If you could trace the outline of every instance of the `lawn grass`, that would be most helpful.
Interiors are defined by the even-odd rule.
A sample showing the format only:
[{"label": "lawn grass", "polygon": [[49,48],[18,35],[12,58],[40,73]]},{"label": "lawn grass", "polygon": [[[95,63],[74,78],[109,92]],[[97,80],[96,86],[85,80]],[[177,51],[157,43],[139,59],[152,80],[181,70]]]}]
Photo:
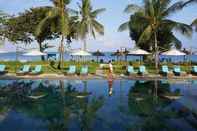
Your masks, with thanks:
[{"label": "lawn grass", "polygon": [[[52,65],[47,61],[36,61],[23,63],[14,61],[10,61],[6,62],[4,61],[0,61],[0,64],[2,64],[6,65],[8,73],[15,73],[22,65],[27,64],[31,65],[32,68],[36,66],[37,65],[42,65],[42,67],[43,73],[48,74],[54,73],[59,74],[65,73],[68,69],[70,65],[75,65],[77,68],[77,73],[79,73],[82,66],[84,65],[88,65],[90,74],[95,74],[97,69],[99,69],[99,66],[100,64],[96,62],[90,62],[92,61],[86,62],[80,62],[68,61],[64,62],[64,68],[60,70],[58,69],[57,68],[58,63],[56,62]],[[145,65],[148,72],[148,73],[152,74],[156,74],[159,72],[155,70],[154,63],[147,63],[131,62],[119,61],[117,62],[113,62],[114,72],[116,74],[126,74],[126,66],[129,64],[133,66],[136,71],[137,71],[140,65]],[[191,69],[191,67],[188,63],[184,64],[180,64],[182,70],[189,73]],[[103,68],[104,73],[108,73],[109,71],[109,69],[107,65],[105,68]],[[172,70],[174,65],[172,64],[167,64],[170,70]],[[159,66],[163,65],[165,64],[162,64]]]},{"label": "lawn grass", "polygon": [[60,70],[57,67],[57,62],[52,66],[51,67],[50,62],[46,61],[46,62],[41,61],[27,62],[23,63],[14,61],[4,62],[5,61],[0,61],[0,65],[1,64],[7,65],[6,66],[8,73],[14,73],[18,70],[24,65],[27,64],[27,65],[31,65],[31,68],[35,67],[37,65],[42,65],[42,67],[43,73],[48,74],[53,73],[57,73],[57,74],[66,72],[68,69],[69,65],[76,65],[77,69],[78,74],[79,73],[82,66],[84,65],[88,65],[89,69],[89,73],[94,74],[96,73],[96,70],[99,66],[99,64],[95,62],[85,62],[87,63],[81,62],[64,62],[64,68]]}]

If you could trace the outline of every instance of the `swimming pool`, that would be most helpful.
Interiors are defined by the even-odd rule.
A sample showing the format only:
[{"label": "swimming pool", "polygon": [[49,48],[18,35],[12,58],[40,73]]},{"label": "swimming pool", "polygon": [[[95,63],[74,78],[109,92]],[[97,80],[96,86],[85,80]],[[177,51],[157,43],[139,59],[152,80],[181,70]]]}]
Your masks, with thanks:
[{"label": "swimming pool", "polygon": [[147,130],[197,130],[197,81],[179,81],[181,82],[162,80],[147,81],[127,80],[115,80],[112,82],[105,80],[89,80],[85,81],[77,80],[0,80],[0,130],[7,131],[15,130],[22,131],[32,130],[39,131],[52,130],[61,131],[65,130],[76,131],[86,130],[95,131],[106,131]]}]

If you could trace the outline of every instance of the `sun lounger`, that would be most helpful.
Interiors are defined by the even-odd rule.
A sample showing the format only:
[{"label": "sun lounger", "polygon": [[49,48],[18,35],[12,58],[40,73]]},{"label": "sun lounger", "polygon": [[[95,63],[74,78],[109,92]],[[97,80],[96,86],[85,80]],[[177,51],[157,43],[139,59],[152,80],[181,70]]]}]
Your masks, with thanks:
[{"label": "sun lounger", "polygon": [[197,75],[197,66],[193,66],[192,69],[191,73]]},{"label": "sun lounger", "polygon": [[180,66],[174,66],[173,68],[173,72],[176,76],[180,76],[181,75],[181,71]]},{"label": "sun lounger", "polygon": [[139,68],[139,72],[137,72],[141,75],[147,74],[146,67],[144,66],[140,66]]},{"label": "sun lounger", "polygon": [[129,75],[137,73],[135,72],[133,66],[129,66],[131,65],[127,66],[127,74]]},{"label": "sun lounger", "polygon": [[161,74],[162,74],[166,76],[170,73],[169,70],[168,66],[167,65],[163,65],[161,69]]},{"label": "sun lounger", "polygon": [[17,73],[17,75],[24,75],[30,72],[30,65],[25,65],[21,68],[23,69],[20,69]]},{"label": "sun lounger", "polygon": [[5,72],[6,66],[4,65],[0,65],[0,74],[4,74],[6,71]]},{"label": "sun lounger", "polygon": [[70,67],[69,65],[69,70],[67,72],[68,75],[72,75],[76,73],[76,66],[72,65]]},{"label": "sun lounger", "polygon": [[35,70],[33,70],[29,73],[32,75],[37,75],[42,73],[42,66],[40,65],[36,65],[34,69]]},{"label": "sun lounger", "polygon": [[80,75],[88,75],[88,66],[84,66],[81,68]]},{"label": "sun lounger", "polygon": [[186,75],[186,72],[181,71],[181,70],[180,66],[174,66],[173,71],[174,75],[177,76]]}]

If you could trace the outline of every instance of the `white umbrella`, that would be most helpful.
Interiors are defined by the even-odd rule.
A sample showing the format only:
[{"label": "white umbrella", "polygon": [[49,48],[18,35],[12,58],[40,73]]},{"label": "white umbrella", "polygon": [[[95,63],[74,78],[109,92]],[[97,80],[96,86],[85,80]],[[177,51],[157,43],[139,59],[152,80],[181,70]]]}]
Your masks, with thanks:
[{"label": "white umbrella", "polygon": [[143,55],[149,55],[150,53],[144,50],[138,48],[134,48],[130,50],[129,50],[128,54],[131,55],[140,55],[138,56]]},{"label": "white umbrella", "polygon": [[150,53],[144,50],[137,48],[132,48],[134,49],[130,49],[128,52],[128,55],[133,55],[140,56],[140,64],[141,62],[141,58],[142,60],[141,56],[147,55],[151,54]]},{"label": "white umbrella", "polygon": [[70,55],[75,56],[91,56],[92,54],[86,51],[82,50],[76,50],[78,51],[71,52]]},{"label": "white umbrella", "polygon": [[187,54],[176,49],[172,49],[168,51],[162,53],[162,55],[171,56],[183,56]]},{"label": "white umbrella", "polygon": [[48,54],[41,52],[37,50],[32,50],[28,52],[23,54],[25,56],[44,56]]},{"label": "white umbrella", "polygon": [[162,53],[161,55],[168,56],[185,56],[187,54],[176,49],[172,49],[168,51]]},{"label": "white umbrella", "polygon": [[[70,53],[71,56],[77,56],[82,57],[91,56],[92,54],[86,51],[82,50],[77,50],[76,52],[76,50]],[[80,59],[79,58],[79,60],[80,60]],[[83,61],[84,61],[84,60],[83,59]]]}]

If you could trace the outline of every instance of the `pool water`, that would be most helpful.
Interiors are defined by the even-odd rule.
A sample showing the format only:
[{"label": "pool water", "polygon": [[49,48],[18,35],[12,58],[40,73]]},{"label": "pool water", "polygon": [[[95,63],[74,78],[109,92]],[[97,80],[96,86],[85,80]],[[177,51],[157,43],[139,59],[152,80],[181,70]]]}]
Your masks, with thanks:
[{"label": "pool water", "polygon": [[75,80],[0,80],[0,131],[66,131],[64,130],[73,131],[137,131],[145,131],[172,130],[193,131],[197,130],[197,81],[183,81],[179,82],[175,81],[160,80],[150,81],[122,80],[106,81],[108,80],[89,80],[87,81]]}]

